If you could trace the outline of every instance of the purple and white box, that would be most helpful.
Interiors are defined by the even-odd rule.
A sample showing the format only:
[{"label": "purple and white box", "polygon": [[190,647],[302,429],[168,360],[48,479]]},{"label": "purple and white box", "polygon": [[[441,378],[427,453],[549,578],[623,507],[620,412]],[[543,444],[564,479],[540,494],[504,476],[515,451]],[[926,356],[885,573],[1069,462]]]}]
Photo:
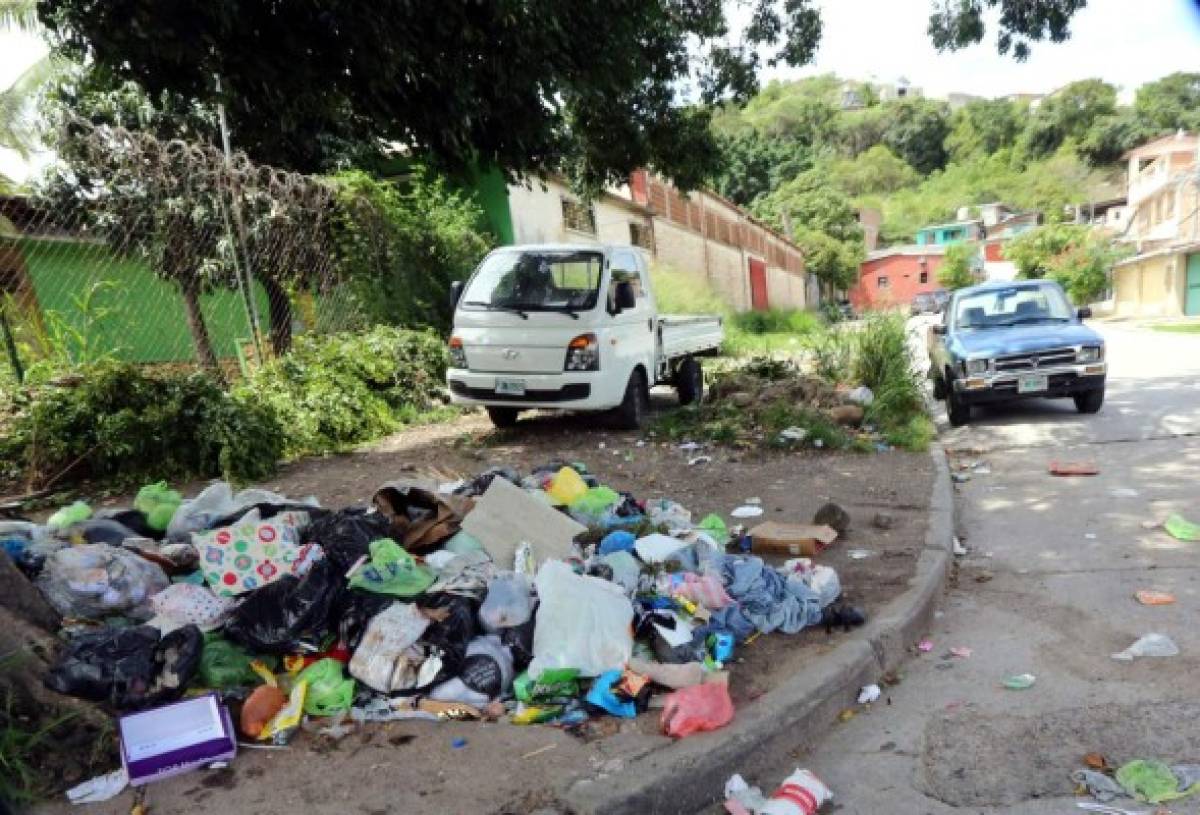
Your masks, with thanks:
[{"label": "purple and white box", "polygon": [[237,743],[236,736],[228,709],[220,703],[216,694],[208,694],[122,716],[118,720],[122,762],[127,772],[131,786],[137,786],[190,771],[217,761],[229,760],[236,755]]}]

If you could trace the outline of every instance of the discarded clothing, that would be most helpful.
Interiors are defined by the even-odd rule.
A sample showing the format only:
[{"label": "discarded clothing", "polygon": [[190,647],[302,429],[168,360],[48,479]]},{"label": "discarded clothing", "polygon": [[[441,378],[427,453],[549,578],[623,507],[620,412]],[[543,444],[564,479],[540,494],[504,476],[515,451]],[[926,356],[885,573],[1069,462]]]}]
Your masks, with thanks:
[{"label": "discarded clothing", "polygon": [[806,627],[819,623],[822,617],[822,606],[820,594],[802,581],[787,579],[767,566],[761,558],[751,556],[747,557],[723,556],[712,561],[718,565],[726,591],[737,603],[713,612],[710,626],[724,628],[734,633],[742,641],[756,630],[767,633],[777,630],[787,634],[794,634]]}]

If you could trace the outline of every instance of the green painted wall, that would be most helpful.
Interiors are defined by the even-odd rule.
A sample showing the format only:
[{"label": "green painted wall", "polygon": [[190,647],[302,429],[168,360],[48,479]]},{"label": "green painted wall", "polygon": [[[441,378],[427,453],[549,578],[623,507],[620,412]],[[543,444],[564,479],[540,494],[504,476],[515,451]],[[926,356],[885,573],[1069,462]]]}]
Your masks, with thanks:
[{"label": "green painted wall", "polygon": [[514,243],[515,237],[507,189],[507,183],[503,175],[498,169],[493,167],[489,170],[477,172],[474,179],[474,190],[476,201],[484,211],[489,230],[495,235],[500,245],[510,245]]},{"label": "green painted wall", "polygon": [[[124,360],[134,362],[194,361],[195,355],[181,295],[175,285],[157,277],[144,262],[117,257],[102,245],[76,242],[23,239],[18,242],[42,315],[55,312],[78,330],[89,323],[74,301],[83,295],[99,280],[112,282],[92,300],[93,306],[109,310],[108,315],[92,322],[89,339]],[[237,344],[251,338],[244,304],[237,290],[222,290],[202,295],[201,306],[218,357],[235,357]],[[267,296],[260,286],[256,285],[255,299],[264,331],[267,324]]]}]

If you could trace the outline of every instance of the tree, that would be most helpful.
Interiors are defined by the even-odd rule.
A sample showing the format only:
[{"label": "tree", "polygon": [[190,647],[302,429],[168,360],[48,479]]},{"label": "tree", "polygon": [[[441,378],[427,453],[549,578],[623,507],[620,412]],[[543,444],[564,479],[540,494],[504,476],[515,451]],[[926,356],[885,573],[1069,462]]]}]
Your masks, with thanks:
[{"label": "tree", "polygon": [[723,157],[722,168],[712,179],[718,192],[740,205],[747,206],[756,199],[775,190],[783,180],[794,177],[812,166],[810,154],[802,144],[788,139],[769,139],[752,129],[733,136],[719,135],[718,140]]},{"label": "tree", "polygon": [[1005,257],[1016,265],[1019,277],[1026,279],[1050,278],[1060,283],[1076,303],[1090,303],[1106,290],[1113,264],[1129,254],[1130,248],[1115,245],[1109,237],[1085,225],[1065,224],[1052,224],[1019,236],[1005,246]]},{"label": "tree", "polygon": [[839,240],[824,232],[802,227],[795,230],[794,239],[803,251],[806,272],[817,277],[827,292],[847,289],[857,281],[861,265],[865,257],[865,248],[861,240],[856,241]]},{"label": "tree", "polygon": [[245,0],[223,3],[184,3],[166,14],[154,0],[42,0],[40,18],[54,32],[59,51],[145,88],[154,97],[167,91],[204,105],[225,101],[237,145],[259,162],[306,171],[328,167],[346,144],[400,143],[454,171],[495,165],[513,174],[568,170],[587,189],[625,180],[633,169],[651,165],[684,188],[694,187],[712,174],[718,158],[706,108],[680,106],[678,87],[687,82],[705,104],[727,98],[746,100],[757,88],[757,71],[765,65],[802,65],[811,59],[821,35],[821,19],[810,0],[754,0],[736,38],[721,0],[630,0],[617,7],[599,0],[563,4],[552,2],[502,3],[462,0],[428,3],[389,0],[368,4],[321,0],[300,4]]},{"label": "tree", "polygon": [[1177,72],[1142,86],[1136,92],[1134,107],[1138,120],[1149,130],[1156,133],[1175,131],[1179,129],[1192,130],[1200,129],[1200,73]]},{"label": "tree", "polygon": [[999,8],[997,49],[1000,54],[1012,53],[1017,61],[1024,61],[1030,53],[1030,43],[1047,39],[1056,43],[1065,41],[1070,35],[1069,24],[1074,14],[1087,5],[1087,0],[937,0],[934,13],[930,17],[928,32],[935,46],[940,50],[957,50],[981,42],[985,33],[984,16],[986,10]]},{"label": "tree", "polygon": [[946,247],[942,263],[937,272],[937,278],[939,285],[948,290],[952,291],[974,285],[976,281],[972,266],[972,260],[976,252],[975,247],[970,244],[954,244]]},{"label": "tree", "polygon": [[952,160],[959,161],[976,156],[989,155],[1014,144],[1022,128],[1022,111],[1016,104],[1004,99],[986,99],[971,101],[953,114],[950,132],[947,136],[945,146]]},{"label": "tree", "polygon": [[783,230],[790,223],[792,231],[809,230],[824,232],[836,240],[861,243],[863,236],[855,208],[847,195],[832,184],[826,174],[818,170],[811,170],[800,175],[779,187],[776,191],[758,200],[754,208],[756,214]]},{"label": "tree", "polygon": [[1092,166],[1099,166],[1118,162],[1126,152],[1151,138],[1155,133],[1142,116],[1128,109],[1122,109],[1118,113],[1102,116],[1094,122],[1084,138],[1076,147],[1078,154]]},{"label": "tree", "polygon": [[1117,97],[1115,87],[1098,79],[1087,79],[1070,83],[1044,100],[1030,119],[1023,136],[1023,142],[1028,155],[1036,158],[1051,154],[1068,139],[1081,142],[1087,138],[1089,132],[1098,120],[1115,114]]},{"label": "tree", "polygon": [[831,180],[848,195],[855,198],[866,195],[889,193],[908,187],[915,186],[920,180],[918,173],[884,145],[878,144],[855,158],[836,159],[828,163],[828,173]]},{"label": "tree", "polygon": [[944,143],[949,130],[945,104],[923,99],[904,100],[888,107],[888,124],[883,135],[883,141],[891,150],[919,172],[926,174],[945,166],[947,159]]}]

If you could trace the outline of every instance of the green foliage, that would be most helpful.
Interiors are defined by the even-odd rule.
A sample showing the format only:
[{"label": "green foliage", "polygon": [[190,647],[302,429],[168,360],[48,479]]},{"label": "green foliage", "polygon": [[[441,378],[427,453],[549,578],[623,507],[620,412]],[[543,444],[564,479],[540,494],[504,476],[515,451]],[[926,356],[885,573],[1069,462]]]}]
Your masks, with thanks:
[{"label": "green foliage", "polygon": [[1055,224],[1021,235],[1005,246],[1005,256],[1016,265],[1019,276],[1023,278],[1050,278],[1060,283],[1076,303],[1090,303],[1107,288],[1109,276],[1113,264],[1129,254],[1129,248],[1116,245],[1107,237],[1084,225]]},{"label": "green foliage", "polygon": [[746,206],[759,197],[775,189],[781,182],[811,168],[812,162],[808,151],[798,141],[768,138],[751,129],[732,135],[717,135],[724,160],[722,170],[712,179],[717,191],[739,205]]},{"label": "green foliage", "polygon": [[813,312],[801,310],[770,309],[761,311],[757,310],[737,313],[731,319],[731,324],[739,330],[750,334],[787,333],[798,335],[808,335],[823,327],[820,318]]},{"label": "green foliage", "polygon": [[478,230],[484,214],[467,195],[451,190],[442,178],[417,165],[403,186],[376,179],[362,171],[349,171],[334,176],[339,190],[339,204],[334,231],[339,267],[358,292],[366,321],[416,327],[430,326],[444,331],[450,327],[449,287],[454,280],[463,280],[491,246],[491,238]]},{"label": "green foliage", "polygon": [[891,313],[875,313],[868,316],[857,338],[853,369],[855,382],[867,385],[874,394],[874,400],[867,410],[867,418],[886,432],[896,431],[910,425],[914,418],[924,416],[924,403],[920,380],[913,369],[908,346],[907,326],[903,316]]},{"label": "green foliage", "polygon": [[936,436],[936,428],[933,422],[928,416],[923,414],[911,416],[908,421],[886,429],[884,433],[885,440],[893,446],[916,452],[923,452],[928,450],[930,444]]},{"label": "green foliage", "polygon": [[[38,754],[47,751],[63,734],[74,715],[69,713],[46,722],[31,724],[28,716],[17,709],[13,692],[0,684],[0,693],[4,694],[0,702],[0,806],[7,804],[27,806],[37,802],[40,796],[49,792],[52,784],[59,779],[49,779],[39,766]],[[0,671],[6,667],[0,660]],[[12,656],[4,655],[7,660]]]},{"label": "green foliage", "polygon": [[966,244],[955,244],[947,247],[944,254],[943,261],[937,272],[937,278],[939,285],[948,290],[952,291],[973,285],[975,282],[971,267],[971,260],[975,251],[973,247]]},{"label": "green foliage", "polygon": [[1024,61],[1030,53],[1030,43],[1048,39],[1054,43],[1062,42],[1070,36],[1069,24],[1073,15],[1086,5],[1086,0],[963,0],[951,2],[936,3],[929,21],[928,32],[936,48],[941,51],[962,49],[982,41],[985,30],[984,18],[994,9],[999,9],[995,24],[998,28],[997,49],[1001,55],[1011,53],[1019,61]]},{"label": "green foliage", "polygon": [[1167,333],[1200,334],[1200,323],[1170,323],[1168,324],[1154,324],[1150,326],[1152,330]]},{"label": "green foliage", "polygon": [[232,390],[232,399],[249,403],[257,401],[266,406],[286,430],[282,453],[286,457],[335,451],[388,434],[428,412],[436,403],[447,365],[445,345],[435,334],[381,326],[363,333],[299,338],[291,353],[266,365]]},{"label": "green foliage", "polygon": [[1030,118],[1021,139],[1020,147],[1030,158],[1039,158],[1052,154],[1069,140],[1076,143],[1085,139],[1096,121],[1116,113],[1116,87],[1098,79],[1086,79],[1070,83],[1044,99]]},{"label": "green foliage", "polygon": [[1177,72],[1142,86],[1136,92],[1134,108],[1138,121],[1153,133],[1165,133],[1179,130],[1200,130],[1200,73]]},{"label": "green foliage", "polygon": [[834,384],[846,383],[851,377],[856,351],[856,339],[853,331],[830,328],[829,330],[812,335],[805,345],[815,374],[827,382]]},{"label": "green foliage", "polygon": [[891,193],[918,183],[920,176],[914,169],[883,144],[877,144],[853,158],[842,158],[829,162],[827,169],[829,180],[849,196],[857,198],[866,195]]},{"label": "green foliage", "polygon": [[1092,166],[1099,166],[1118,162],[1126,152],[1147,141],[1153,136],[1154,132],[1142,116],[1128,109],[1123,109],[1117,113],[1105,115],[1097,118],[1077,147],[1078,154]]},{"label": "green foliage", "polygon": [[944,145],[949,129],[947,110],[944,103],[921,99],[914,99],[901,101],[889,108],[889,122],[883,134],[883,142],[895,153],[920,173],[927,174],[945,166],[947,158],[946,150]]},{"label": "green foliage", "polygon": [[858,223],[856,210],[848,196],[830,183],[825,173],[818,170],[811,170],[791,179],[772,193],[758,200],[754,208],[757,215],[781,228],[788,217],[794,230],[819,230],[838,240],[862,242],[862,230]]},{"label": "green foliage", "polygon": [[959,161],[990,155],[1015,144],[1028,114],[1026,110],[1006,99],[985,99],[971,101],[953,115],[950,132],[947,136],[945,144],[952,161]]},{"label": "green foliage", "polygon": [[827,290],[846,289],[853,285],[858,278],[860,268],[866,254],[862,240],[838,240],[825,232],[805,228],[795,230],[795,240],[804,252],[806,272],[815,276],[824,284]]}]

